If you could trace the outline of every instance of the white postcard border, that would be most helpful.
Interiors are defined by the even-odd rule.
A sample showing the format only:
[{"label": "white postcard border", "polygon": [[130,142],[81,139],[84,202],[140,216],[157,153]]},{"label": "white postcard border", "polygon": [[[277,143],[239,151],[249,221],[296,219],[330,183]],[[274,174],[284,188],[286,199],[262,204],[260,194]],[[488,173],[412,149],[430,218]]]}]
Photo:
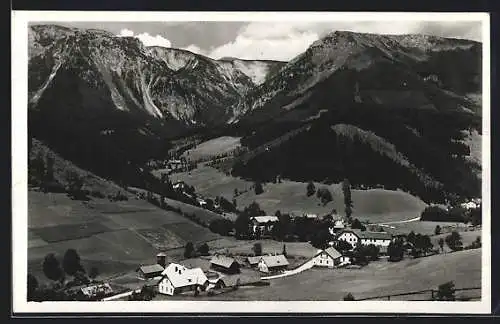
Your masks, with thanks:
[{"label": "white postcard border", "polygon": [[[48,313],[52,314],[77,313],[264,313],[410,313],[426,314],[447,313],[461,313],[478,314],[491,312],[491,241],[490,196],[491,190],[490,167],[490,36],[489,15],[485,13],[426,13],[332,12],[135,12],[47,11],[12,11],[12,140],[12,199],[13,313]],[[438,21],[477,21],[482,23],[483,65],[483,109],[482,152],[483,178],[482,185],[483,203],[482,250],[482,299],[477,302],[447,302],[353,301],[243,301],[160,301],[138,302],[125,301],[101,302],[47,302],[39,303],[26,301],[27,267],[27,105],[28,53],[27,55],[28,22],[63,21],[201,21],[312,21],[378,21],[415,20]]]}]

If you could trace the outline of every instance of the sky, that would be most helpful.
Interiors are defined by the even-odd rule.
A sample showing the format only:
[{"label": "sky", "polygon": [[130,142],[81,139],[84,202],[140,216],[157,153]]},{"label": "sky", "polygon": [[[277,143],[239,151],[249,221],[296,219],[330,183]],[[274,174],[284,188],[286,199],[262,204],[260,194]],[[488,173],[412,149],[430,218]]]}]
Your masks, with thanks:
[{"label": "sky", "polygon": [[259,59],[289,61],[304,51],[316,40],[328,33],[337,30],[386,34],[408,34],[415,33],[446,37],[461,38],[481,41],[481,23],[468,21],[371,21],[357,21],[315,22],[307,21],[277,22],[228,22],[224,21],[216,22],[146,22],[53,22],[57,24],[72,27],[101,29],[106,30],[118,36],[130,36],[138,38],[147,46],[157,46],[181,48],[217,59],[224,57],[235,57],[243,59]]}]

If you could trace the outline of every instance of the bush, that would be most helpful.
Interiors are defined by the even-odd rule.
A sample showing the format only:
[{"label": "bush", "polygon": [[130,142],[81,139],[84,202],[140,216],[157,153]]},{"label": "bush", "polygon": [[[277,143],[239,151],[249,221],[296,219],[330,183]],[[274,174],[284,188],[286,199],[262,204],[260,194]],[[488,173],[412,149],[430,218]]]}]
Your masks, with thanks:
[{"label": "bush", "polygon": [[449,248],[454,251],[461,250],[463,246],[463,243],[462,243],[460,234],[456,231],[453,231],[452,233],[447,236],[446,235],[445,241]]},{"label": "bush", "polygon": [[367,230],[366,229],[366,228],[358,219],[354,219],[351,224],[351,228],[354,229],[359,229],[363,231]]},{"label": "bush", "polygon": [[209,228],[212,232],[225,236],[229,236],[229,232],[230,233],[234,227],[234,226],[233,222],[227,219],[216,219],[211,222],[210,223]]},{"label": "bush", "polygon": [[343,299],[345,301],[355,301],[355,300],[354,296],[350,293],[349,293],[345,295]]},{"label": "bush", "polygon": [[307,186],[306,191],[306,195],[309,197],[315,194],[316,190],[314,183],[311,181],[310,181]]},{"label": "bush", "polygon": [[198,249],[198,251],[201,255],[205,256],[208,256],[209,254],[209,247],[207,243],[202,244]]},{"label": "bush", "polygon": [[438,289],[436,297],[438,300],[445,301],[454,301],[455,299],[455,286],[453,281],[449,281],[439,286]]},{"label": "bush", "polygon": [[325,205],[333,200],[333,197],[331,193],[327,187],[318,189],[316,193],[318,198],[320,199],[323,204],[324,205]]},{"label": "bush", "polygon": [[188,242],[185,247],[184,256],[186,258],[191,258],[193,256],[194,248],[194,247],[192,242]]},{"label": "bush", "polygon": [[453,208],[449,211],[446,210],[438,206],[429,206],[422,211],[421,218],[422,221],[432,221],[455,222],[466,222],[466,216],[465,209],[458,207]]},{"label": "bush", "polygon": [[259,195],[263,193],[264,192],[262,184],[260,182],[256,182],[254,186],[254,191],[256,195]]}]

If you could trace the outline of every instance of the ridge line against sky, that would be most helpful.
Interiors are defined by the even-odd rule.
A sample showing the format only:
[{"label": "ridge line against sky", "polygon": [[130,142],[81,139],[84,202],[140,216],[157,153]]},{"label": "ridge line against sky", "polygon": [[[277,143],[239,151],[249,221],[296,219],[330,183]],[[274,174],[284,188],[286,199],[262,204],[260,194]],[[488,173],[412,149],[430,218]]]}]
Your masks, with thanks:
[{"label": "ridge line against sky", "polygon": [[351,21],[315,22],[311,21],[271,22],[142,22],[51,22],[51,23],[69,27],[100,29],[108,31],[118,36],[137,37],[145,46],[156,46],[180,48],[216,59],[231,57],[250,60],[254,59],[288,61],[304,51],[315,41],[335,30],[380,34],[423,34],[443,37],[458,38],[481,41],[481,22],[475,21]]}]

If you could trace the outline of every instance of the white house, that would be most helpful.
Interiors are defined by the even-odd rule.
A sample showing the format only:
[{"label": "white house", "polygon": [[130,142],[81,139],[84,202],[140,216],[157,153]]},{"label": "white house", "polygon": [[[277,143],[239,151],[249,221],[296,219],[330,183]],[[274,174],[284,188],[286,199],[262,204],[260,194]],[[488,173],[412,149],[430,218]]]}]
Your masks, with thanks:
[{"label": "white house", "polygon": [[273,225],[279,221],[279,220],[277,216],[255,216],[250,219],[251,223],[251,231],[256,234],[257,229],[260,229],[261,234],[268,234],[271,232]]},{"label": "white house", "polygon": [[377,246],[383,250],[387,248],[392,240],[392,235],[388,233],[384,232],[377,232],[363,231],[350,229],[348,230],[343,230],[337,238],[338,242],[339,241],[343,240],[349,243],[354,247],[358,244],[365,245],[373,245]]},{"label": "white house", "polygon": [[196,289],[206,290],[209,282],[207,277],[201,268],[195,268],[191,269],[179,264],[172,263],[166,267],[162,274],[162,277],[158,285],[158,290],[160,294],[172,295],[187,291],[193,291]]},{"label": "white house", "polygon": [[260,271],[265,273],[274,272],[278,271],[285,270],[289,264],[289,263],[285,256],[283,255],[268,255],[266,256],[262,256],[257,266],[259,270]]},{"label": "white house", "polygon": [[349,257],[344,256],[333,247],[330,247],[324,250],[319,250],[317,254],[313,258],[314,266],[320,267],[324,267],[333,268],[336,266],[349,263]]}]

